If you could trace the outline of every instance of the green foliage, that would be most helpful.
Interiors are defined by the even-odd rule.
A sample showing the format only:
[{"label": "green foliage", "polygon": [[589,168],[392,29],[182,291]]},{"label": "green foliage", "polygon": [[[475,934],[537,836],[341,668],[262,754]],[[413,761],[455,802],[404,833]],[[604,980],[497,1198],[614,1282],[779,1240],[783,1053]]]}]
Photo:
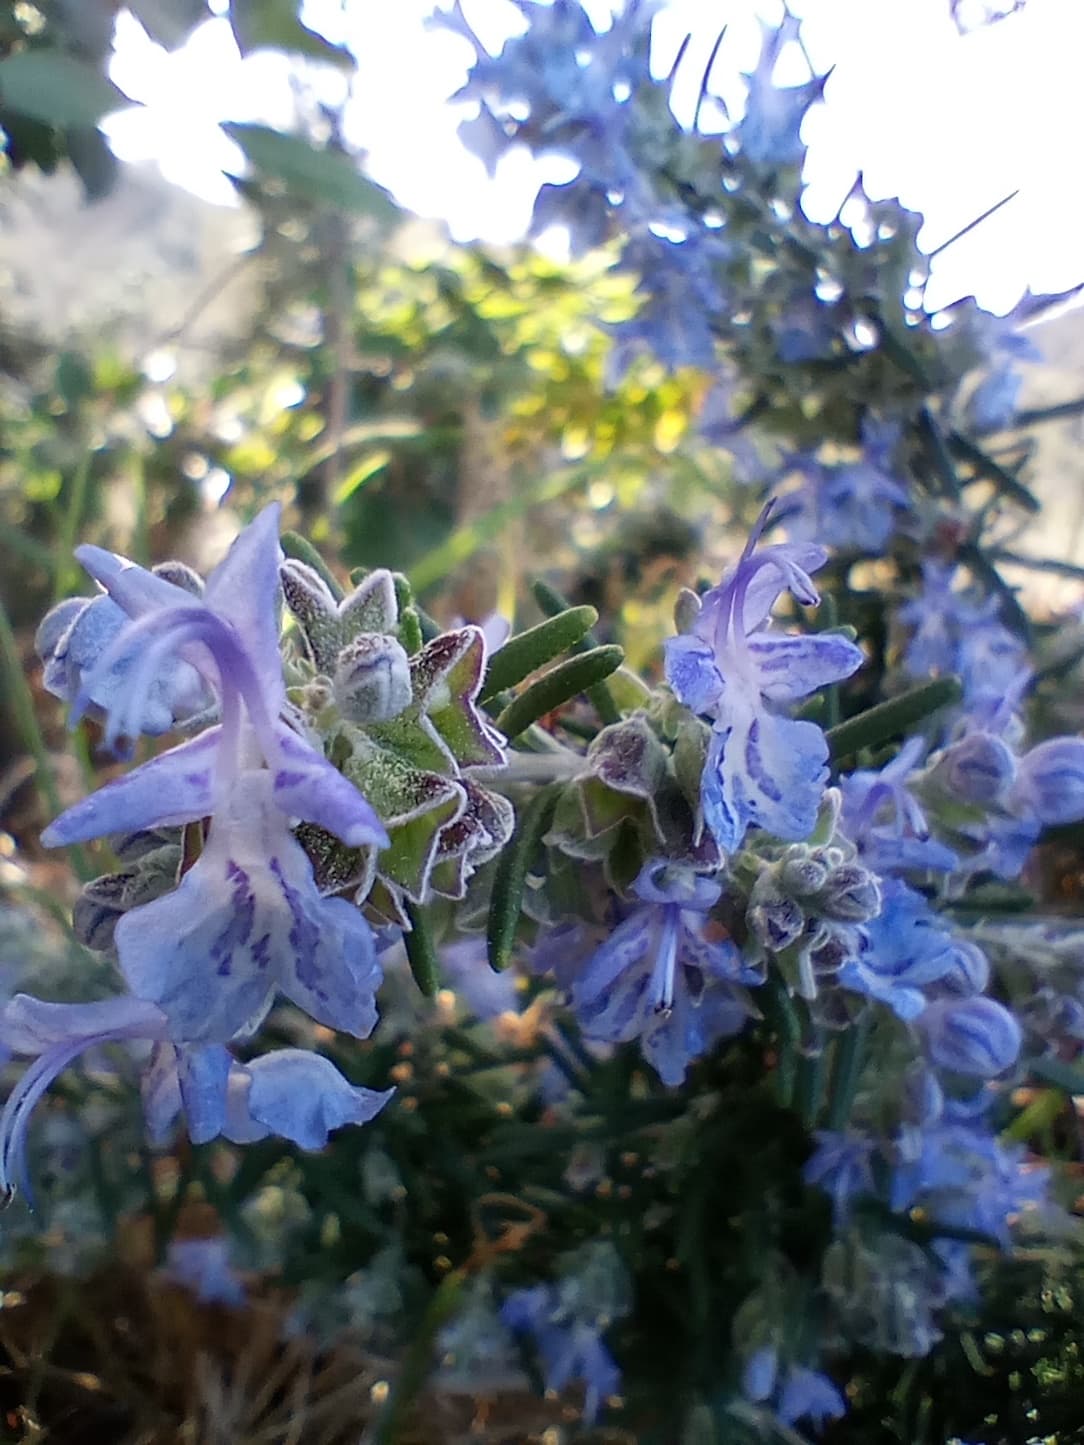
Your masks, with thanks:
[{"label": "green foliage", "polygon": [[387,193],[364,176],[353,159],[340,150],[318,147],[300,136],[287,134],[260,124],[227,123],[222,127],[241,148],[263,181],[281,184],[287,194],[302,202],[331,207],[346,213],[357,213],[388,225],[396,216],[397,210]]},{"label": "green foliage", "polygon": [[121,91],[88,63],[61,50],[24,49],[0,61],[0,106],[23,116],[63,129],[82,129],[92,127],[104,116],[128,103]]}]

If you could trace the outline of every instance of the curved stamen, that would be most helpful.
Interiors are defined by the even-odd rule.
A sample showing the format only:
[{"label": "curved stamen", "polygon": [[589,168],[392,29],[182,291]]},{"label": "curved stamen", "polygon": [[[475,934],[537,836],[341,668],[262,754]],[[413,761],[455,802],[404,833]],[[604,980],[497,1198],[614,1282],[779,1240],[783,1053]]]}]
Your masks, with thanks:
[{"label": "curved stamen", "polygon": [[104,653],[80,693],[76,706],[78,714],[85,708],[94,679],[109,669],[147,634],[153,637],[140,659],[129,693],[130,701],[118,709],[120,717],[111,717],[106,740],[113,740],[123,725],[137,731],[138,711],[132,716],[132,709],[142,708],[146,693],[164,658],[192,643],[202,644],[210,655],[216,676],[213,680],[220,694],[223,731],[220,758],[228,772],[235,764],[242,720],[240,704],[242,700],[268,761],[280,752],[274,724],[256,670],[232,626],[207,608],[197,605],[189,608],[177,608],[133,620]]},{"label": "curved stamen", "polygon": [[676,965],[680,927],[681,909],[675,905],[666,905],[663,911],[663,917],[659,926],[659,944],[652,972],[651,995],[655,1012],[668,1015],[672,1012],[674,995]]}]

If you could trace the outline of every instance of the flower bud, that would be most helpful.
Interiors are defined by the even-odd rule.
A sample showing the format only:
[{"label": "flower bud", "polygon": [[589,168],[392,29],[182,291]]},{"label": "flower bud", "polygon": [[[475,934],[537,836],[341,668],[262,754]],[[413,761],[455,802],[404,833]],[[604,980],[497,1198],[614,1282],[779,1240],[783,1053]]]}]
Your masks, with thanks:
[{"label": "flower bud", "polygon": [[966,996],[982,993],[987,986],[990,972],[988,960],[980,948],[970,941],[955,939],[949,955],[950,962],[941,982],[955,994]]},{"label": "flower bud", "polygon": [[858,864],[846,864],[832,871],[820,900],[820,906],[825,917],[842,922],[863,922],[877,916],[880,911],[882,899],[878,880],[875,874]]},{"label": "flower bud", "polygon": [[344,717],[358,723],[386,721],[399,715],[412,701],[412,690],[409,659],[402,645],[394,638],[378,633],[361,633],[339,653],[333,681],[335,700]]},{"label": "flower bud", "polygon": [[957,1073],[982,1078],[989,1078],[1001,1073],[1016,1061],[1022,1038],[1020,1027],[1013,1015],[1001,1005],[986,997],[978,996],[959,1000],[941,1000],[929,1006],[917,1022],[924,1035],[928,1056],[936,1066]]},{"label": "flower bud", "polygon": [[779,870],[780,883],[786,893],[799,898],[808,898],[818,893],[826,886],[830,873],[830,865],[819,852],[803,853],[798,849],[794,849],[791,856],[784,859]]},{"label": "flower bud", "polygon": [[154,574],[198,598],[202,598],[205,590],[204,580],[196,571],[185,563],[177,560],[169,560],[155,565],[152,569]]},{"label": "flower bud", "polygon": [[93,951],[109,952],[113,949],[115,925],[124,912],[123,893],[131,875],[119,873],[101,876],[87,883],[74,903],[72,911],[72,930],[79,942]]},{"label": "flower bud", "polygon": [[771,872],[764,872],[757,880],[751,892],[747,918],[749,926],[761,943],[772,952],[780,952],[799,939],[804,932],[806,920],[803,911],[796,901],[781,891]]},{"label": "flower bud", "polygon": [[688,588],[682,588],[678,593],[674,608],[674,621],[676,631],[680,634],[690,633],[701,609],[700,599],[695,592]]},{"label": "flower bud", "polygon": [[1002,739],[989,733],[979,731],[968,734],[948,748],[937,763],[935,776],[944,788],[955,798],[965,803],[986,806],[994,805],[1002,798],[1016,774],[1016,758]]},{"label": "flower bud", "polygon": [[1060,737],[1046,741],[1031,749],[1021,761],[1016,792],[1044,825],[1057,825],[1078,821],[1084,817],[1084,737]]}]

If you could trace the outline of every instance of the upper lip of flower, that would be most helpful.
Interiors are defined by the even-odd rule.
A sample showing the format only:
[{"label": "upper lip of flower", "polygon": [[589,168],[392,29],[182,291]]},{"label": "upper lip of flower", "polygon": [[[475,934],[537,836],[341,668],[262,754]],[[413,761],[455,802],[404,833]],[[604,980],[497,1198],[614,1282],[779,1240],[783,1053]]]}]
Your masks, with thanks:
[{"label": "upper lip of flower", "polygon": [[[387,834],[371,806],[348,780],[281,719],[285,696],[278,639],[278,504],[271,504],[240,535],[224,561],[211,573],[203,599],[98,548],[79,548],[79,557],[133,618],[86,679],[73,715],[78,718],[93,686],[94,675],[110,668],[121,651],[130,655],[133,642],[140,644],[137,661],[107,720],[107,741],[137,731],[145,695],[167,653],[184,653],[209,680],[220,698],[221,727],[166,752],[67,811],[42,836],[47,845],[78,841],[108,833],[197,818],[227,808],[235,782],[251,763],[252,742],[273,773],[275,801],[283,813],[323,825],[351,846],[388,846]],[[152,779],[170,785],[168,791],[148,786]]]}]

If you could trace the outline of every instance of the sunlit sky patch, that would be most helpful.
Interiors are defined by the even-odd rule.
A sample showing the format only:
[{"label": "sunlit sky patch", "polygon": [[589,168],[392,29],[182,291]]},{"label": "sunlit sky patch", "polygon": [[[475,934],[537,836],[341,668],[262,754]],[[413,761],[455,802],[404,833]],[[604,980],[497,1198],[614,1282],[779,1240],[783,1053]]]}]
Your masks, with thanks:
[{"label": "sunlit sky patch", "polygon": [[[1025,288],[1056,292],[1084,279],[1084,204],[1074,142],[1084,131],[1084,89],[1079,82],[1079,58],[1084,52],[1084,5],[1074,0],[1035,0],[997,24],[960,36],[950,16],[948,0],[791,0],[791,10],[804,19],[803,38],[814,67],[832,71],[824,103],[807,116],[806,211],[817,220],[834,215],[859,169],[871,196],[895,195],[928,218],[920,242],[932,250],[1011,190],[1021,192],[1009,205],[938,257],[926,301],[938,307],[970,292],[993,311],[1009,310]],[[308,0],[306,22],[355,51],[359,71],[350,83],[345,128],[349,141],[367,152],[367,170],[410,210],[447,223],[455,239],[510,242],[526,234],[534,194],[541,180],[568,178],[567,163],[510,152],[492,180],[459,142],[455,127],[467,112],[447,99],[464,81],[472,50],[460,37],[423,25],[432,0],[400,0],[380,7],[362,0]],[[285,58],[268,51],[240,58],[225,19],[208,20],[172,55],[153,44],[128,12],[120,12],[112,77],[140,106],[105,122],[115,150],[127,160],[155,160],[169,179],[215,202],[231,204],[235,194],[223,172],[242,169],[241,153],[218,127],[221,120],[256,120],[287,127],[296,111],[295,79]],[[758,45],[757,15],[778,18],[779,0],[671,0],[655,23],[655,65],[667,69],[687,29],[694,37],[685,59],[687,105],[722,24],[728,31],[712,73],[713,87],[740,113],[743,69],[751,69]],[[509,0],[463,0],[465,11],[484,43],[494,49],[523,22]],[[303,82],[330,104],[342,99],[347,83],[338,71],[309,66]],[[777,79],[797,84],[809,75],[799,51],[782,57]],[[603,0],[586,6],[599,24],[612,8]]]}]

